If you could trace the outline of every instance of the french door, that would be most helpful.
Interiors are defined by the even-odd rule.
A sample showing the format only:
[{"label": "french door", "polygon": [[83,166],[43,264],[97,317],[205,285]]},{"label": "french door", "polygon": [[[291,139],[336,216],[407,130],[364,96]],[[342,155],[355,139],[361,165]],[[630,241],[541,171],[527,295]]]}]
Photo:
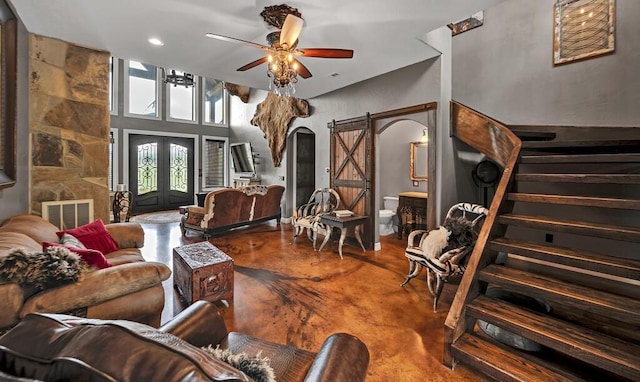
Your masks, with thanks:
[{"label": "french door", "polygon": [[194,196],[193,184],[194,156],[194,139],[190,138],[155,136],[131,134],[129,138],[129,180],[130,190],[133,194],[133,202],[132,213],[139,213],[177,209],[179,206],[193,204]]},{"label": "french door", "polygon": [[362,237],[365,247],[373,249],[374,239],[375,209],[373,205],[373,191],[371,187],[373,180],[373,154],[372,126],[370,115],[342,121],[334,121],[329,124],[331,132],[330,148],[331,152],[330,171],[330,187],[337,191],[341,199],[342,208],[350,210],[359,215],[367,216]]}]

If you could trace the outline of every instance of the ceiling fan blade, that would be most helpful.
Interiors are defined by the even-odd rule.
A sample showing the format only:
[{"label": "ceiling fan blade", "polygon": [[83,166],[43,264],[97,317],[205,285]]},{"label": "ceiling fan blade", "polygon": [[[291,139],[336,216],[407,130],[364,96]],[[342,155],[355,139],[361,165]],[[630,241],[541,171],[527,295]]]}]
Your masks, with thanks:
[{"label": "ceiling fan blade", "polygon": [[237,71],[245,71],[249,69],[253,68],[263,63],[267,62],[267,57],[263,57],[259,59],[245,65],[237,69]]},{"label": "ceiling fan blade", "polygon": [[353,50],[343,49],[321,48],[303,48],[305,49],[298,49],[302,56],[308,57],[329,58],[339,58],[348,59],[353,57]]},{"label": "ceiling fan blade", "polygon": [[269,47],[265,45],[260,44],[249,41],[231,37],[226,36],[212,33],[206,33],[206,37],[216,39],[227,42],[237,43],[241,43],[262,49],[268,49]]},{"label": "ceiling fan blade", "polygon": [[289,48],[293,47],[301,32],[304,21],[303,19],[292,14],[288,14],[285,19],[280,34],[280,45],[284,47]]},{"label": "ceiling fan blade", "polygon": [[297,73],[304,79],[306,79],[312,77],[312,75],[306,66],[304,66],[299,60],[295,60],[294,58],[295,63],[297,63]]}]

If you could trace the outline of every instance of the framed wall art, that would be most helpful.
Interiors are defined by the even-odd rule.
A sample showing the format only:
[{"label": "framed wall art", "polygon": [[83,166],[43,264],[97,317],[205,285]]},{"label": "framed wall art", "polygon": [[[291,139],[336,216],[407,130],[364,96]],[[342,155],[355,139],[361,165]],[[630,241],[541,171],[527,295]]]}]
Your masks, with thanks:
[{"label": "framed wall art", "polygon": [[554,30],[553,53],[553,65],[559,65],[611,53],[614,51],[615,45],[614,31],[615,27],[615,0],[558,0],[554,6]]}]

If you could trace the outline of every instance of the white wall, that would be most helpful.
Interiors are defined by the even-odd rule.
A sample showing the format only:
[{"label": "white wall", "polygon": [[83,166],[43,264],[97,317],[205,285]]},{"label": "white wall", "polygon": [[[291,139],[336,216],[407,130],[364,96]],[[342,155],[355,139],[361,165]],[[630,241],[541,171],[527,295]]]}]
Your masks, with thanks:
[{"label": "white wall", "polygon": [[453,37],[453,99],[459,101],[506,124],[534,124],[612,126],[640,126],[640,24],[637,19],[640,14],[640,1],[620,0],[616,2],[615,52],[610,55],[597,57],[556,67],[552,66],[553,16],[554,0],[529,1],[525,0],[510,0],[485,10],[483,26]]}]

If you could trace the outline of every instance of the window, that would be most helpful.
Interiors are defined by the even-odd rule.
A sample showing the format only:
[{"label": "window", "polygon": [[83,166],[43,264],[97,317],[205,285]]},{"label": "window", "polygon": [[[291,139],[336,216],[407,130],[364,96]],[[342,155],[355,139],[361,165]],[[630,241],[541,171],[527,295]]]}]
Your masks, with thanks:
[{"label": "window", "polygon": [[[167,120],[178,120],[182,122],[197,122],[196,118],[197,114],[196,107],[197,104],[196,97],[197,78],[195,79],[196,85],[187,87],[180,85],[167,84],[168,109]],[[176,75],[184,75],[184,72],[175,70]]]},{"label": "window", "polygon": [[224,83],[225,82],[209,78],[203,78],[203,119],[202,124],[219,125],[227,125],[226,109],[227,99],[227,94],[224,88]]},{"label": "window", "polygon": [[109,96],[110,110],[111,114],[116,115],[118,114],[118,85],[117,87],[118,79],[118,65],[119,59],[112,57],[110,57],[109,66]]},{"label": "window", "polygon": [[224,187],[227,183],[227,178],[228,158],[227,154],[228,150],[228,138],[212,137],[203,136],[203,164],[202,189],[204,190],[216,187]]},{"label": "window", "polygon": [[142,63],[135,61],[125,61],[125,70],[127,74],[125,77],[125,115],[145,118],[160,119],[159,106],[161,103],[159,88],[160,84],[157,66]]}]

